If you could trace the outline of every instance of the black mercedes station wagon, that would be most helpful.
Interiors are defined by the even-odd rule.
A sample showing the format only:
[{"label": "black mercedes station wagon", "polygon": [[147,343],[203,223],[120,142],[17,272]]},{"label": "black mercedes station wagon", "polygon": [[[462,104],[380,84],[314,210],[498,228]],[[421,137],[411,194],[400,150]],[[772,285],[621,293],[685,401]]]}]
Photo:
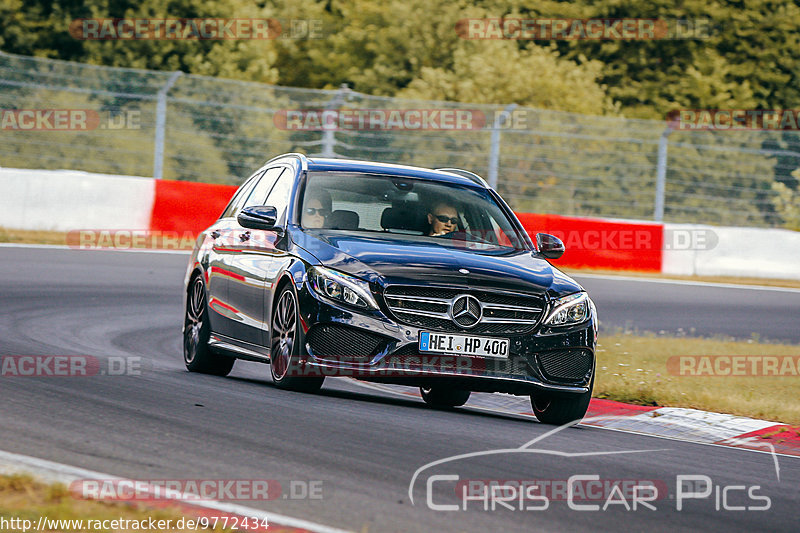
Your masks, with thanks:
[{"label": "black mercedes station wagon", "polygon": [[562,424],[582,418],[588,407],[594,380],[597,318],[594,304],[580,285],[547,262],[563,255],[563,243],[551,235],[537,233],[534,244],[506,202],[477,175],[461,169],[429,169],[361,161],[308,158],[299,154],[287,154],[268,161],[240,187],[219,219],[198,237],[185,277],[184,362],[190,371],[227,376],[237,358],[269,363],[273,381],[280,388],[309,392],[318,390],[326,377],[350,376],[358,379],[420,387],[424,402],[445,409],[465,404],[471,391],[529,395],[536,418],[545,423]]}]

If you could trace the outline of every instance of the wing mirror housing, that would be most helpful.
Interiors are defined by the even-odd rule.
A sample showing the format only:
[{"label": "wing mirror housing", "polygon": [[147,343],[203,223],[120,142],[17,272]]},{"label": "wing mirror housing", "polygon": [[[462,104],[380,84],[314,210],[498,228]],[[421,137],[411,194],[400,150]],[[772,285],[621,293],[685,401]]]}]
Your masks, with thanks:
[{"label": "wing mirror housing", "polygon": [[237,221],[242,227],[250,229],[278,231],[283,228],[276,228],[277,216],[277,209],[272,206],[251,206],[243,208],[237,217]]},{"label": "wing mirror housing", "polygon": [[536,233],[536,243],[539,253],[547,259],[558,259],[565,253],[565,247],[562,241],[558,238],[550,234],[544,233]]}]

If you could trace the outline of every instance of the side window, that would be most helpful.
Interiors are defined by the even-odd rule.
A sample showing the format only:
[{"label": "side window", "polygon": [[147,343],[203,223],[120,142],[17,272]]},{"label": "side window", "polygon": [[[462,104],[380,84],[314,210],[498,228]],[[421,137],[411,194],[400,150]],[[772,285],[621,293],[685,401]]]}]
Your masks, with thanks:
[{"label": "side window", "polygon": [[263,204],[276,207],[278,217],[277,218],[279,223],[284,222],[286,213],[290,199],[289,197],[294,180],[294,174],[290,169],[286,169],[286,171],[282,174]]},{"label": "side window", "polygon": [[253,187],[258,181],[260,176],[263,175],[264,171],[258,171],[247,180],[244,185],[240,187],[233,197],[224,211],[220,218],[224,218],[233,217],[249,194]]},{"label": "side window", "polygon": [[242,207],[247,207],[265,205],[265,199],[275,183],[278,177],[285,169],[285,167],[273,167],[275,168],[268,169],[247,198]]}]

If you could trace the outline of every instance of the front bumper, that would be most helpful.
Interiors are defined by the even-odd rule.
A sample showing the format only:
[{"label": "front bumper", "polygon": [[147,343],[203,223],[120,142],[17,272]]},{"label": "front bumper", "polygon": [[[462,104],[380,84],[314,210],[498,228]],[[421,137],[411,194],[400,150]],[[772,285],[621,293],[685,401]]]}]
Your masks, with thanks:
[{"label": "front bumper", "polygon": [[381,311],[358,312],[322,299],[310,290],[302,290],[300,294],[301,323],[303,327],[302,354],[297,373],[308,376],[344,376],[389,383],[428,387],[441,384],[481,392],[500,392],[525,395],[540,391],[564,393],[584,393],[588,391],[595,368],[596,316],[581,324],[562,328],[545,328],[540,324],[529,333],[510,335],[477,335],[483,337],[509,338],[509,354],[508,359],[447,354],[421,353],[417,350],[420,332],[427,330],[394,322]]}]

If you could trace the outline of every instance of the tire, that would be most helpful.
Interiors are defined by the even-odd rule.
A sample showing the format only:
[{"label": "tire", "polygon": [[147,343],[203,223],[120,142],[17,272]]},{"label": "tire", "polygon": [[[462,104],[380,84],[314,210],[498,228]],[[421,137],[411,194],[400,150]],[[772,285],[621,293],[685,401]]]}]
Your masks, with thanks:
[{"label": "tire", "polygon": [[196,275],[190,283],[187,298],[185,314],[183,348],[184,362],[188,371],[221,376],[225,376],[231,372],[235,362],[235,358],[213,353],[209,347],[210,329],[205,287],[202,276]]},{"label": "tire", "polygon": [[594,376],[590,383],[589,389],[586,393],[566,395],[562,394],[560,395],[544,393],[539,393],[531,395],[531,404],[534,414],[539,421],[546,424],[558,425],[562,425],[579,422],[587,412],[593,389]]},{"label": "tire", "polygon": [[429,388],[420,387],[420,391],[423,399],[429,406],[439,408],[449,408],[458,407],[464,405],[469,399],[471,392],[468,390],[454,389],[440,386]]},{"label": "tire", "polygon": [[278,388],[295,391],[306,392],[315,392],[320,389],[324,381],[324,377],[290,375],[301,370],[299,359],[301,344],[299,339],[298,320],[298,307],[297,298],[289,283],[280,292],[272,315],[271,324],[270,366],[273,382]]}]

